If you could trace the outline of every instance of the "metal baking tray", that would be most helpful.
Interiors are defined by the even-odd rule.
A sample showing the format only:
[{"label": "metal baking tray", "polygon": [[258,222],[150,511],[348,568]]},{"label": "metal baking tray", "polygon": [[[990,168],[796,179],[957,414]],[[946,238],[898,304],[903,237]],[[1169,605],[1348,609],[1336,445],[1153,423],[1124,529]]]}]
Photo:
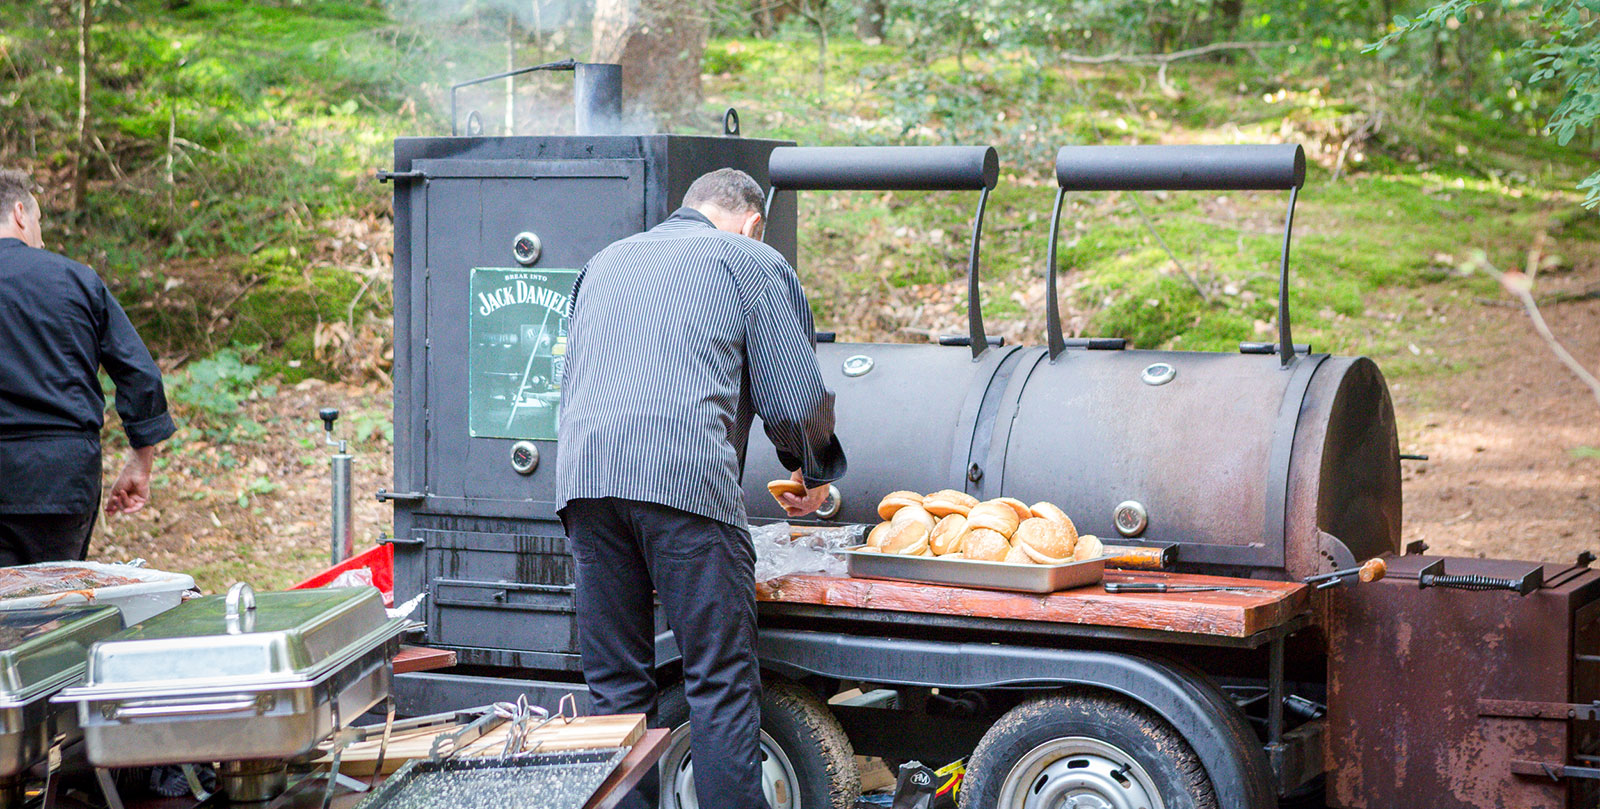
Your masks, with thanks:
[{"label": "metal baking tray", "polygon": [[841,550],[847,559],[849,576],[856,577],[948,585],[985,589],[1037,593],[1050,593],[1097,583],[1103,579],[1106,556],[1088,560],[1052,565],[1019,564],[867,552],[858,550],[865,545]]},{"label": "metal baking tray", "polygon": [[228,595],[197,598],[94,644],[89,653],[85,685],[64,689],[52,702],[75,704],[89,762],[100,767],[145,766],[203,761],[290,758],[306,752],[329,733],[357,717],[388,694],[400,635],[410,624],[403,619],[388,619],[376,588],[339,588],[260,594],[238,585]]},{"label": "metal baking tray", "polygon": [[501,758],[454,758],[410,761],[355,807],[358,809],[501,809],[505,807],[538,807],[542,809],[581,809],[622,761],[629,748],[597,749],[524,754]]}]

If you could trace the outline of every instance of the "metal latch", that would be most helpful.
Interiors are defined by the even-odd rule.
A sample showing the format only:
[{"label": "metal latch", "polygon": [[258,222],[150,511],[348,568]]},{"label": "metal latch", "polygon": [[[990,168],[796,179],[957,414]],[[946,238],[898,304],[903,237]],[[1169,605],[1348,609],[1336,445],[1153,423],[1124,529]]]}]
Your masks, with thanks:
[{"label": "metal latch", "polygon": [[1543,584],[1543,565],[1535,566],[1521,577],[1514,579],[1501,578],[1478,575],[1446,575],[1444,559],[1440,559],[1422,568],[1417,574],[1418,588],[1437,587],[1478,591],[1495,590],[1509,590],[1525,596],[1539,589]]},{"label": "metal latch", "polygon": [[390,501],[401,502],[419,502],[425,500],[427,495],[422,492],[390,492],[383,488],[379,488],[375,494],[376,499],[380,502]]},{"label": "metal latch", "polygon": [[426,173],[420,170],[404,171],[389,171],[380,169],[375,174],[375,179],[381,183],[386,183],[392,181],[396,182],[414,180],[424,180],[428,179]]}]

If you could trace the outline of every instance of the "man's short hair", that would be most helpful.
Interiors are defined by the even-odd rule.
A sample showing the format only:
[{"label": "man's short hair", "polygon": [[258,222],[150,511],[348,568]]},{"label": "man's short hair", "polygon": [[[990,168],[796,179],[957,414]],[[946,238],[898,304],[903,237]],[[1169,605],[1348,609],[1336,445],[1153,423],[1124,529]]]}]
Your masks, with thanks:
[{"label": "man's short hair", "polygon": [[17,202],[23,202],[33,207],[37,207],[37,201],[32,194],[33,184],[31,178],[26,172],[20,170],[0,169],[0,212],[10,211]]},{"label": "man's short hair", "polygon": [[740,214],[763,211],[765,197],[761,187],[749,174],[734,168],[722,168],[703,175],[692,183],[685,195],[683,205],[689,208],[709,204],[733,214]]}]

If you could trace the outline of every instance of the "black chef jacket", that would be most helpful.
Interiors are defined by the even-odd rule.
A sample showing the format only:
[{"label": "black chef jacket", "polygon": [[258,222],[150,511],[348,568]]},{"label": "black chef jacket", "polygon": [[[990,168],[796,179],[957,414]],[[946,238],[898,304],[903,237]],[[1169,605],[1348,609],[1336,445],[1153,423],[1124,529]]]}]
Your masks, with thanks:
[{"label": "black chef jacket", "polygon": [[174,432],[158,367],[123,310],[93,270],[57,254],[28,247],[18,239],[0,239],[0,514],[79,514],[97,509],[101,490],[100,436],[105,403],[97,372],[102,365],[116,386],[116,405],[131,447],[154,446]]}]

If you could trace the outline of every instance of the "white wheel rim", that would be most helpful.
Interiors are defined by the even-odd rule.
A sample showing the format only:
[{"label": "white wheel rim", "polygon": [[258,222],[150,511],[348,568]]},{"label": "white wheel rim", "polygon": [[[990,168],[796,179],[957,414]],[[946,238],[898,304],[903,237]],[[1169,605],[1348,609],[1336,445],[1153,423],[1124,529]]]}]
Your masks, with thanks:
[{"label": "white wheel rim", "polygon": [[[662,786],[660,805],[663,809],[700,809],[694,786],[689,724],[685,723],[674,730],[660,765]],[[779,745],[763,730],[760,735],[760,750],[762,774],[762,789],[770,809],[803,809],[797,786],[798,779],[791,761]]]},{"label": "white wheel rim", "polygon": [[1143,767],[1123,750],[1103,740],[1087,737],[1063,737],[1043,744],[1028,752],[1011,769],[1001,786],[998,806],[1007,809],[1166,809],[1153,781]]}]

